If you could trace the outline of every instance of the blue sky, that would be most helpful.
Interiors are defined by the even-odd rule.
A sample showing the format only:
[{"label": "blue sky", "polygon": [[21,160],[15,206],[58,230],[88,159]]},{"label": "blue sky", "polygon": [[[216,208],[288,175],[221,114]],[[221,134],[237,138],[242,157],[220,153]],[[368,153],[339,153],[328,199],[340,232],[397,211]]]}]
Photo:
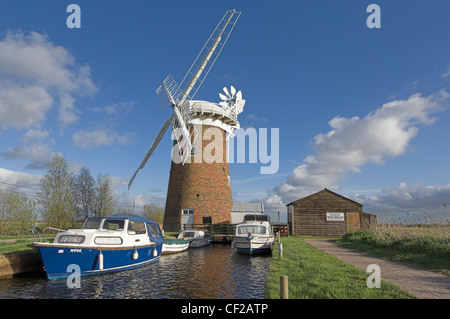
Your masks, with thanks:
[{"label": "blue sky", "polygon": [[[243,92],[247,104],[238,119],[243,128],[279,128],[279,168],[276,174],[260,175],[261,163],[230,163],[230,171],[234,201],[264,201],[267,213],[285,212],[285,204],[326,187],[362,203],[366,212],[399,216],[409,211],[420,218],[424,210],[434,214],[448,213],[445,206],[450,199],[450,156],[447,138],[450,134],[449,90],[450,78],[450,3],[446,1],[226,1],[139,1],[135,0],[13,1],[0,2],[0,179],[0,188],[12,184],[29,187],[16,190],[30,193],[45,172],[46,161],[55,153],[61,153],[69,161],[74,174],[83,166],[89,168],[93,176],[109,173],[113,178],[115,191],[122,205],[143,205],[149,202],[164,203],[170,168],[171,138],[166,135],[144,169],[139,172],[130,191],[126,190],[128,182],[171,110],[159,108],[155,90],[169,73],[180,82],[210,34],[227,9],[234,9],[243,12],[228,42],[195,98],[220,102],[218,94],[224,86],[232,85]],[[381,8],[381,29],[371,29],[366,26],[367,6],[373,2]],[[68,29],[66,7],[73,2],[81,7],[81,29]]]}]

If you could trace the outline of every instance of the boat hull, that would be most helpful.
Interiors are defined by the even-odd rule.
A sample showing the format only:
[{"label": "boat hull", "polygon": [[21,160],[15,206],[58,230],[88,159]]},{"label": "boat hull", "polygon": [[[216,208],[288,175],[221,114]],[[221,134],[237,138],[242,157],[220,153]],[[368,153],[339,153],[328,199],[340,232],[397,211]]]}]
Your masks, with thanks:
[{"label": "boat hull", "polygon": [[65,278],[72,275],[77,274],[81,276],[132,269],[158,261],[161,254],[161,245],[151,245],[140,247],[107,248],[93,247],[68,246],[49,244],[34,243],[38,250],[46,272],[48,279]]},{"label": "boat hull", "polygon": [[192,241],[190,243],[189,247],[196,248],[198,248],[208,246],[211,244],[211,239],[207,238],[202,238],[204,239],[195,239]]},{"label": "boat hull", "polygon": [[248,254],[252,255],[261,254],[268,254],[272,252],[273,246],[273,237],[265,238],[259,238],[235,237],[232,244],[236,251],[240,253]]},{"label": "boat hull", "polygon": [[187,241],[176,239],[171,240],[170,238],[169,240],[165,239],[162,248],[162,255],[177,253],[187,250],[189,247],[189,241]]}]

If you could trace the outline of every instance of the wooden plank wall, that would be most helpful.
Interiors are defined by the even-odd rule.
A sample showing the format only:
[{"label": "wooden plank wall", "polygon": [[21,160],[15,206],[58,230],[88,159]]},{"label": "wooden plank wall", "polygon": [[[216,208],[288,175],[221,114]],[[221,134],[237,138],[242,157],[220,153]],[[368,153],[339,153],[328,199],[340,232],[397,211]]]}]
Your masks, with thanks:
[{"label": "wooden plank wall", "polygon": [[295,230],[295,235],[312,236],[339,237],[341,237],[347,230],[347,225],[346,221],[326,221],[326,213],[297,213],[294,220]]},{"label": "wooden plank wall", "polygon": [[375,225],[377,224],[377,220],[376,215],[364,212],[362,212],[361,217],[361,228],[364,229],[369,229],[371,225]]},{"label": "wooden plank wall", "polygon": [[296,235],[313,236],[340,237],[344,235],[347,231],[347,213],[344,221],[326,221],[326,212],[341,212],[345,213],[350,212],[359,214],[350,214],[356,218],[352,218],[350,224],[358,224],[355,220],[360,216],[359,213],[362,213],[362,205],[348,199],[332,192],[325,190],[291,203],[293,206],[294,216],[292,222],[292,234]]}]

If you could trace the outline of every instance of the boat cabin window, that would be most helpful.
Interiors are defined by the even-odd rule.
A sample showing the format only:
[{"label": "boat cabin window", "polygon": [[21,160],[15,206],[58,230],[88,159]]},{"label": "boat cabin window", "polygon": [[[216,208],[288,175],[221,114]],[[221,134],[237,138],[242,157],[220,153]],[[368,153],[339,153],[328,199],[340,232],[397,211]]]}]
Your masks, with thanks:
[{"label": "boat cabin window", "polygon": [[148,226],[151,237],[162,237],[158,226],[154,224],[149,223],[147,224]]},{"label": "boat cabin window", "polygon": [[245,226],[239,226],[237,230],[238,234],[246,234],[250,233],[255,234],[267,234],[267,228],[262,226],[254,225],[247,225]]},{"label": "boat cabin window", "polygon": [[85,238],[85,236],[77,235],[61,235],[58,240],[58,243],[75,243],[80,244],[84,242]]},{"label": "boat cabin window", "polygon": [[98,229],[100,228],[101,220],[103,219],[99,218],[87,218],[82,228],[85,229]]},{"label": "boat cabin window", "polygon": [[110,219],[106,219],[103,224],[103,225],[102,229],[118,231],[120,231],[124,229],[124,226],[125,220],[118,220]]},{"label": "boat cabin window", "polygon": [[128,224],[128,228],[127,230],[129,235],[140,234],[146,234],[145,222],[139,222],[130,220]]}]

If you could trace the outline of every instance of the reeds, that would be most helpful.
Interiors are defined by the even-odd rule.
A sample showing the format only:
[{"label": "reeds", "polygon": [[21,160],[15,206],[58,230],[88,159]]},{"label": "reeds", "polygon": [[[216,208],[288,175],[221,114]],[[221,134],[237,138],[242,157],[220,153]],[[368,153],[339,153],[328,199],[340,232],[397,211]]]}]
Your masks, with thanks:
[{"label": "reeds", "polygon": [[382,241],[388,244],[392,242],[406,240],[433,240],[437,242],[450,244],[450,220],[446,211],[443,210],[441,216],[433,218],[429,212],[425,211],[423,212],[422,216],[413,218],[411,214],[408,212],[403,220],[399,217],[395,217],[395,214],[388,217],[385,215],[378,219],[378,223],[370,225],[369,230],[375,234],[377,239]]},{"label": "reeds", "polygon": [[352,233],[348,233],[344,238],[355,243],[357,242],[374,247],[383,248],[390,250],[396,250],[404,253],[431,257],[432,256],[443,259],[448,259],[450,255],[450,222],[445,204],[439,217],[433,217],[428,211],[424,211],[422,215],[414,217],[411,213],[402,214],[402,218],[397,214],[378,216],[377,223],[371,224],[368,230],[363,230]]}]

